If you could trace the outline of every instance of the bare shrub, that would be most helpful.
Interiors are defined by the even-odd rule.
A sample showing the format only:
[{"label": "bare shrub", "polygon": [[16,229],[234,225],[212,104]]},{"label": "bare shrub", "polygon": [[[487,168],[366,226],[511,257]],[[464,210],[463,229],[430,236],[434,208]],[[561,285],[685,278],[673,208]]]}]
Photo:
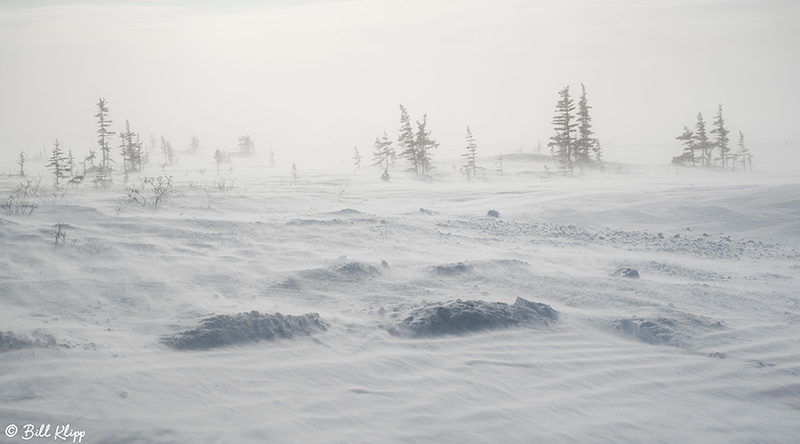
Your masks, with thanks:
[{"label": "bare shrub", "polygon": [[25,178],[23,182],[16,186],[8,197],[5,202],[0,205],[8,215],[30,215],[38,206],[37,201],[45,192],[45,188],[42,184],[42,176],[40,175],[33,178]]},{"label": "bare shrub", "polygon": [[149,177],[143,177],[138,185],[125,187],[125,194],[123,197],[124,202],[128,204],[139,204],[143,206],[159,206],[164,204],[172,198],[176,193],[175,187],[172,182],[172,176],[166,175],[165,176]]}]

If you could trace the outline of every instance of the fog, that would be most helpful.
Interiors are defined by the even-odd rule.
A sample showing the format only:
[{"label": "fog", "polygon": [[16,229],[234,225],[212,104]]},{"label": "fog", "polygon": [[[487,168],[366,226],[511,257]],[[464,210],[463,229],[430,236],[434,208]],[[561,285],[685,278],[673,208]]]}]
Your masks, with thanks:
[{"label": "fog", "polygon": [[0,1],[0,152],[5,159],[21,151],[37,151],[57,139],[80,155],[96,144],[94,116],[98,97],[106,97],[116,131],[129,119],[133,131],[168,138],[176,149],[185,149],[195,133],[208,154],[217,148],[235,151],[238,135],[250,134],[261,153],[273,148],[284,159],[319,153],[347,157],[355,146],[368,153],[376,136],[385,129],[393,139],[399,124],[398,104],[406,106],[415,121],[426,113],[433,138],[442,144],[436,156],[456,156],[463,150],[465,125],[469,124],[484,154],[536,149],[539,142],[545,151],[558,91],[568,84],[575,92],[586,85],[597,135],[609,160],[666,164],[681,149],[675,138],[685,125],[693,126],[698,110],[710,121],[721,103],[731,131],[743,130],[751,144],[790,145],[798,142],[800,55],[800,7],[795,1],[623,1],[401,0],[329,1],[210,2],[110,2]]}]

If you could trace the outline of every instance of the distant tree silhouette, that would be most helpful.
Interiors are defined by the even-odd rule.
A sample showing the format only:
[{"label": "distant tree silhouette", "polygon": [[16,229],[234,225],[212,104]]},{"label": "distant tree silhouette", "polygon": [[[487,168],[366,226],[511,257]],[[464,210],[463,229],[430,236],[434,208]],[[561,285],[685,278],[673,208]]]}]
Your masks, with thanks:
[{"label": "distant tree silhouette", "polygon": [[97,132],[98,138],[98,142],[101,153],[101,161],[100,166],[103,174],[107,174],[110,167],[110,139],[114,132],[109,130],[113,122],[108,117],[108,103],[102,96],[97,103],[98,111],[96,115],[98,126]]},{"label": "distant tree silhouette", "polygon": [[574,132],[577,126],[574,114],[575,108],[573,100],[570,95],[568,85],[559,92],[560,98],[556,105],[556,109],[552,124],[554,125],[555,133],[550,139],[549,145],[558,162],[560,171],[565,175],[574,173],[575,156],[576,152]]},{"label": "distant tree silhouette", "polygon": [[70,170],[67,157],[64,155],[59,142],[56,138],[51,156],[48,162],[45,166],[53,169],[55,187],[59,187],[59,183],[61,179],[66,179],[70,177]]},{"label": "distant tree silhouette", "polygon": [[466,148],[466,152],[461,155],[465,159],[465,163],[462,165],[461,170],[466,176],[469,181],[472,177],[477,177],[477,164],[476,160],[477,154],[477,145],[469,126],[467,124],[466,129],[466,140],[467,144]]},{"label": "distant tree silhouette", "polygon": [[723,168],[727,170],[728,166],[730,147],[728,146],[729,140],[729,136],[728,138],[729,131],[725,126],[725,122],[722,113],[722,105],[719,105],[717,114],[713,123],[713,129],[709,132],[716,135],[716,140],[713,145],[720,150],[719,159]]}]

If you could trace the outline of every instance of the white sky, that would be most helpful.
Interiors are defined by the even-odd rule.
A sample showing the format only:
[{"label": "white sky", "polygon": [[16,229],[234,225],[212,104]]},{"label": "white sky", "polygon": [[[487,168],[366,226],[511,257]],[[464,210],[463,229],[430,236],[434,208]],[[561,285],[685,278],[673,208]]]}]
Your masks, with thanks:
[{"label": "white sky", "polygon": [[457,155],[464,149],[465,124],[469,124],[484,154],[534,149],[539,140],[546,151],[558,90],[568,83],[577,94],[581,81],[587,86],[596,131],[610,160],[622,160],[630,153],[635,161],[666,163],[681,150],[675,138],[685,125],[693,126],[698,110],[711,122],[718,104],[723,105],[730,130],[743,130],[750,144],[797,143],[800,138],[800,2],[793,0],[398,0],[217,2],[211,1],[0,1],[0,152],[36,151],[56,138],[79,154],[95,144],[95,102],[105,96],[117,131],[129,118],[132,129],[145,137],[165,135],[176,149],[186,149],[191,135],[198,134],[207,153],[217,148],[235,150],[238,136],[249,133],[262,153],[272,147],[285,158],[312,150],[370,151],[373,140],[384,128],[394,140],[399,124],[398,104],[404,104],[415,121],[427,113],[432,136],[441,143],[439,156]]}]

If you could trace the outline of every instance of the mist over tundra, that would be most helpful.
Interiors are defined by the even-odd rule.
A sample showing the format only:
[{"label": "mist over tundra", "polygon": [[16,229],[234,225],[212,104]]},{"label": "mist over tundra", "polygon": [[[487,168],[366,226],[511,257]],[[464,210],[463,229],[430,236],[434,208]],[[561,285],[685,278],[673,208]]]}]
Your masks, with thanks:
[{"label": "mist over tundra", "polygon": [[800,151],[797,138],[798,6],[790,1],[320,1],[23,2],[0,0],[0,394],[0,443],[62,438],[74,442],[795,442],[800,421]]},{"label": "mist over tundra", "polygon": [[416,120],[426,113],[444,153],[459,153],[466,123],[480,136],[485,151],[493,154],[547,144],[556,92],[566,85],[586,85],[592,99],[598,133],[611,160],[659,164],[668,158],[683,125],[691,125],[698,110],[709,116],[722,104],[732,129],[746,132],[752,144],[797,143],[798,59],[798,3],[791,1],[536,1],[411,1],[127,2],[22,2],[0,1],[0,52],[4,67],[0,75],[4,98],[0,114],[0,151],[33,151],[57,138],[83,155],[95,142],[92,117],[97,96],[110,100],[112,118],[120,127],[127,118],[142,135],[164,135],[181,149],[196,133],[209,149],[232,149],[239,135],[250,134],[262,150],[270,147],[312,155],[329,153],[336,159],[356,145],[366,149],[381,130],[395,130],[397,104],[404,103]]}]

